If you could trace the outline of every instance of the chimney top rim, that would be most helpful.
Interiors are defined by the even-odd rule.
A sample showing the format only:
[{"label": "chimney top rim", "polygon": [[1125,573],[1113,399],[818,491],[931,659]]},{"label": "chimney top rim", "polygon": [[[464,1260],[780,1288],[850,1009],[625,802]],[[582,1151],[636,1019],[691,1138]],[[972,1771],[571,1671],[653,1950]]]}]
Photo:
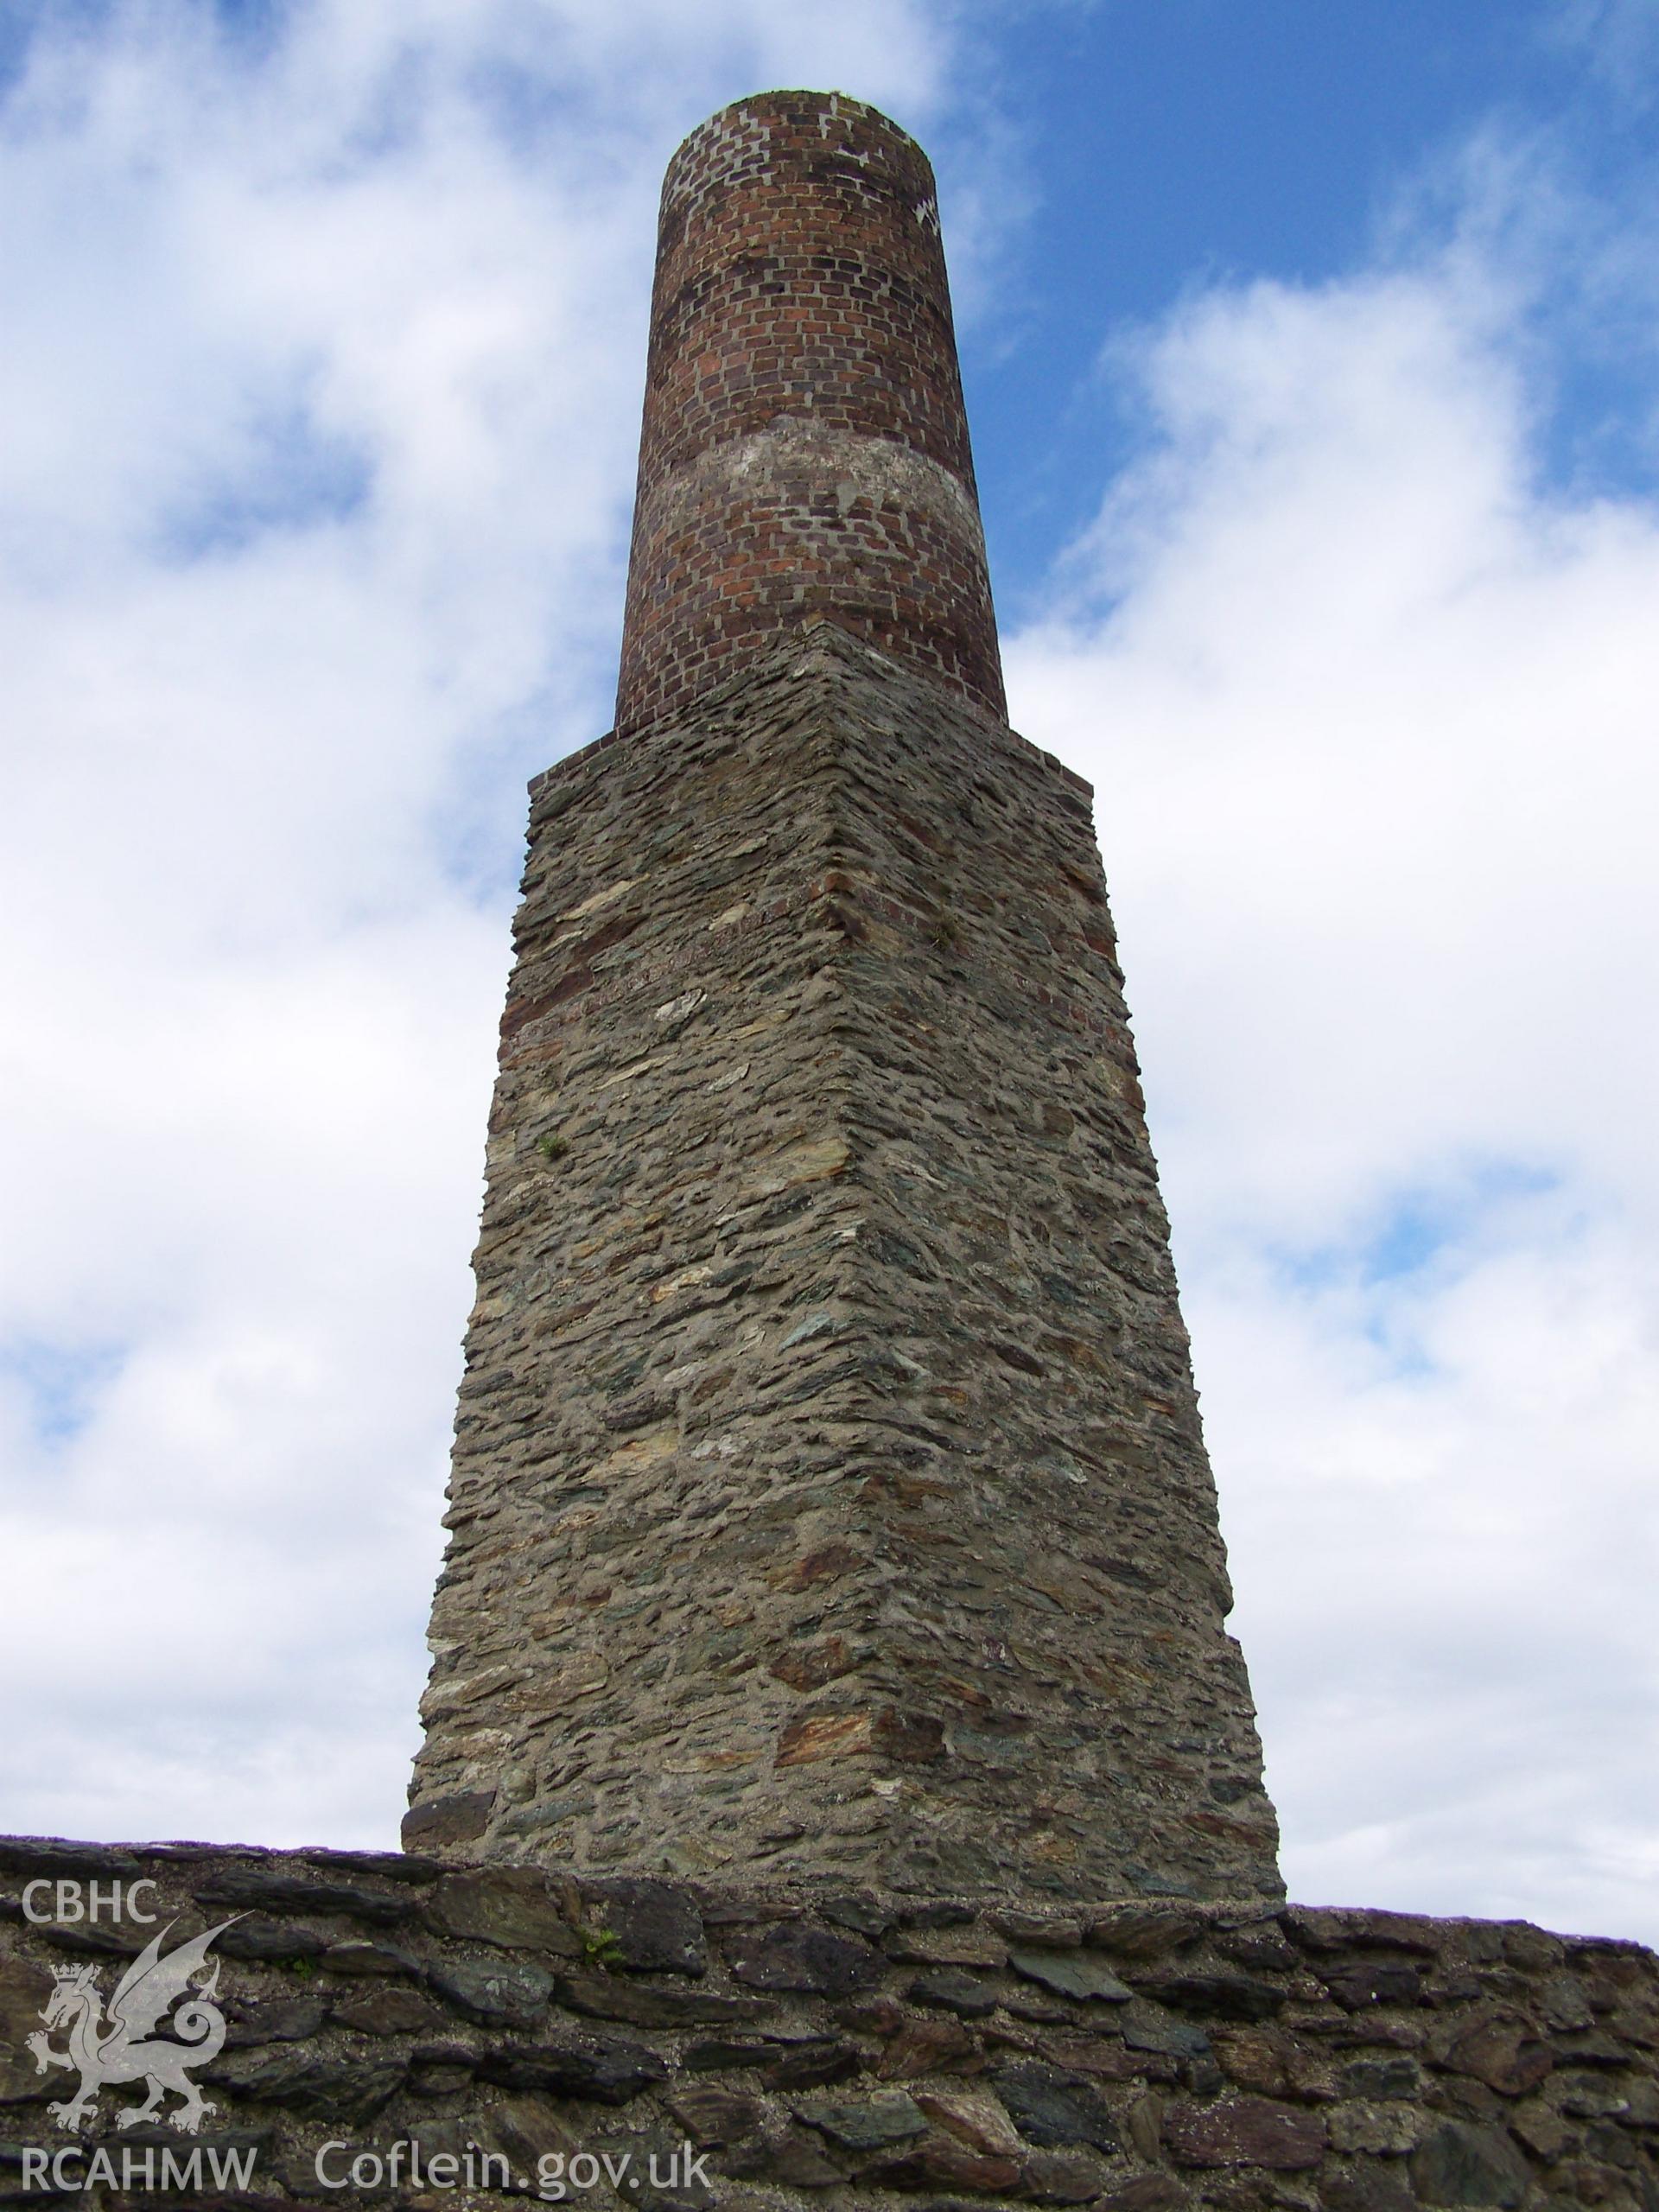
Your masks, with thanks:
[{"label": "chimney top rim", "polygon": [[[796,102],[811,104],[827,114],[845,113],[876,124],[918,156],[931,175],[931,162],[918,140],[882,109],[838,89],[818,90],[782,86],[757,90],[726,104],[705,118],[681,139],[668,163],[664,179],[665,194],[683,162],[697,144],[730,120],[779,102]],[[754,121],[770,120],[764,112],[753,113]]]}]

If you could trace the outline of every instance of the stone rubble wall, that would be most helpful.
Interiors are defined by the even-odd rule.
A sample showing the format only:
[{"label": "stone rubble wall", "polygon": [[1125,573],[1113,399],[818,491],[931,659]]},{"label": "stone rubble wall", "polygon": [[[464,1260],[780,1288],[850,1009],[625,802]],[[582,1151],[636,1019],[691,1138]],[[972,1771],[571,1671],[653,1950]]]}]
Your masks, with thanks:
[{"label": "stone rubble wall", "polygon": [[701,706],[694,722],[592,747],[538,779],[506,1014],[433,1649],[407,1847],[709,1878],[776,1869],[936,1893],[1282,1895],[1248,1681],[1224,1618],[1231,1599],[1085,785],[984,710],[825,622],[772,650]]},{"label": "stone rubble wall", "polygon": [[[1633,1943],[1554,1936],[1528,1925],[1348,1910],[1148,1901],[1033,1910],[958,1898],[557,1877],[531,1866],[467,1866],[388,1854],[180,1846],[113,1847],[17,1839],[0,1845],[0,2203],[247,2205],[372,2202],[436,2212],[524,2202],[579,2155],[631,2159],[619,2190],[601,2179],[564,2202],[669,2212],[823,2206],[827,2212],[1079,2205],[1103,2212],[1286,2207],[1299,2212],[1405,2212],[1417,2205],[1659,2212],[1659,1960]],[[200,2137],[117,2124],[137,2090],[105,2088],[82,2150],[252,2152],[249,2186],[189,2196],[24,2189],[24,2146],[64,2147],[47,2107],[73,2076],[37,2071],[27,2044],[59,1969],[91,1967],[108,1993],[150,1928],[27,1922],[24,1886],[38,1878],[109,1885],[151,1878],[166,1946],[230,1919],[215,1944],[226,2038],[200,2078],[213,2107]],[[327,2142],[327,2177],[400,2143],[455,2158],[454,2185],[323,2187],[315,2159]]]}]

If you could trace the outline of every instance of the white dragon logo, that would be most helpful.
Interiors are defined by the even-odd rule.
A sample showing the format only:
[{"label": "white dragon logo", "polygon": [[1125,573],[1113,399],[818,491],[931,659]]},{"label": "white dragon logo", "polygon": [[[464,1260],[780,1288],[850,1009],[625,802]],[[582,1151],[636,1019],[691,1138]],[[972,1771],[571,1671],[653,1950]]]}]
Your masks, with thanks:
[{"label": "white dragon logo", "polygon": [[211,1977],[174,2014],[169,2025],[183,2042],[153,2037],[149,2033],[207,1965],[209,1946],[239,1914],[162,1956],[161,1946],[175,1922],[162,1929],[124,1974],[110,2001],[107,2023],[94,1968],[85,1965],[54,1968],[55,1986],[41,2014],[46,2030],[67,2029],[67,2052],[53,2050],[48,2033],[37,2030],[26,2038],[40,2073],[54,2066],[79,2069],[81,2078],[76,2095],[47,2107],[60,2126],[75,2132],[87,2117],[104,2086],[143,2080],[149,2092],[145,2103],[118,2112],[116,2124],[123,2130],[156,2115],[168,2089],[185,2101],[164,2116],[172,2126],[187,2133],[196,2133],[205,2115],[214,2110],[187,2074],[217,2056],[225,2041],[226,2020],[214,2002],[221,1961],[213,1960]]}]

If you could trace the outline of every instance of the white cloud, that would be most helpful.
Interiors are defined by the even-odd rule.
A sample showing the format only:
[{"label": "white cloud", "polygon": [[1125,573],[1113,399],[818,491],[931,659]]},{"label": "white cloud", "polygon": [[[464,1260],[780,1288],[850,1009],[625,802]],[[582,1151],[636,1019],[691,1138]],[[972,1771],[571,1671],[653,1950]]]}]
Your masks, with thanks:
[{"label": "white cloud", "polygon": [[1659,6],[1655,0],[1554,0],[1545,16],[1546,31],[1561,43],[1581,48],[1603,80],[1625,102],[1640,111],[1650,108],[1659,75]]},{"label": "white cloud", "polygon": [[1653,1936],[1659,1674],[1649,1631],[1659,1550],[1651,1496],[1659,1408],[1659,1177],[1651,1147],[1659,951],[1652,926],[1653,702],[1659,694],[1659,514],[1649,503],[1554,489],[1545,467],[1536,312],[1550,272],[1508,259],[1515,232],[1471,222],[1455,240],[1314,290],[1262,283],[1194,299],[1115,363],[1141,390],[1148,442],[1066,566],[1055,613],[1009,650],[1015,722],[1092,777],[1241,1599],[1236,1621],[1256,1685],[1294,1895],[1505,1914]]},{"label": "white cloud", "polygon": [[0,1827],[73,1833],[392,1840],[412,1751],[505,943],[506,902],[528,773],[606,727],[615,655],[658,187],[667,153],[702,114],[759,84],[840,80],[918,116],[940,97],[948,47],[922,8],[871,0],[823,12],[731,0],[706,4],[312,0],[238,35],[215,10],[141,4],[39,18],[0,117],[8,342],[0,365],[0,632],[10,715],[0,842],[11,995],[0,1065],[7,1271],[0,1284],[0,1536],[9,1567],[0,1662],[15,1687]]}]

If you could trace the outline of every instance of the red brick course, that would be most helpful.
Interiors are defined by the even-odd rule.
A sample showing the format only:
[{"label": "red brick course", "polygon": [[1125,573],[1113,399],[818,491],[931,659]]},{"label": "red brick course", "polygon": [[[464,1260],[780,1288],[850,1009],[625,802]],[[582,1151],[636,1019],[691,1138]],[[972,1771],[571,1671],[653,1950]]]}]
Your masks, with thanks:
[{"label": "red brick course", "polygon": [[664,192],[617,728],[630,730],[677,715],[786,629],[810,615],[826,616],[900,658],[918,661],[1001,715],[1003,694],[931,167],[917,145],[877,111],[838,95],[787,92],[758,95],[722,111],[690,136],[671,162]]}]

